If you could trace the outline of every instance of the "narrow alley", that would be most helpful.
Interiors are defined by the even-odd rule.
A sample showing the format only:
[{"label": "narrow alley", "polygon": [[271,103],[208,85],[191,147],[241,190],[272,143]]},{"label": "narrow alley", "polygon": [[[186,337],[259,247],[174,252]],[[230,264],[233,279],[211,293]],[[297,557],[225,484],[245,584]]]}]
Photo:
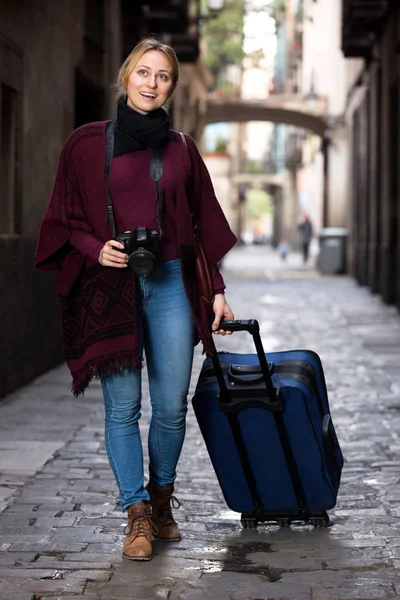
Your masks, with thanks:
[{"label": "narrow alley", "polygon": [[[170,544],[155,541],[155,557],[147,564],[123,560],[121,553],[125,520],[117,505],[117,491],[104,449],[103,410],[99,382],[92,383],[83,399],[74,399],[69,390],[70,375],[64,365],[51,371],[4,399],[0,406],[0,600],[53,600],[82,597],[88,600],[355,600],[400,599],[400,438],[400,319],[397,311],[346,276],[321,276],[315,269],[302,267],[300,256],[293,252],[284,265],[268,246],[236,247],[223,262],[228,297],[236,318],[258,318],[266,351],[308,347],[319,353],[325,368],[332,415],[345,458],[342,483],[336,508],[330,512],[333,526],[323,529],[295,525],[288,529],[261,525],[255,530],[243,530],[238,515],[227,509],[190,405],[186,440],[178,468],[176,495],[182,505],[176,516],[183,533],[182,542]],[[236,352],[252,352],[251,339],[245,332],[217,340],[218,347]],[[192,397],[203,357],[197,347],[191,389]],[[142,424],[145,430],[149,420],[148,388],[145,384]]]}]

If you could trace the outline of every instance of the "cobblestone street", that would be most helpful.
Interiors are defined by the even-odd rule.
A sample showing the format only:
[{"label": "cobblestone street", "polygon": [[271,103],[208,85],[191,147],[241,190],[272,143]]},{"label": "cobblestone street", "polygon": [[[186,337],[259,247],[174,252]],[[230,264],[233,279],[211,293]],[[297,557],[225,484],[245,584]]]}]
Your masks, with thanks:
[{"label": "cobblestone street", "polygon": [[[121,554],[125,518],[116,505],[117,491],[103,445],[103,409],[99,382],[93,382],[83,398],[75,399],[69,392],[70,376],[64,364],[0,402],[0,600],[50,600],[81,597],[90,600],[391,600],[400,597],[400,316],[394,307],[389,307],[347,277],[321,276],[313,269],[302,267],[298,254],[291,254],[285,264],[266,246],[235,248],[224,262],[227,296],[236,318],[258,318],[266,351],[309,347],[319,353],[325,369],[332,415],[345,458],[341,487],[336,508],[329,512],[334,525],[325,529],[294,525],[289,529],[259,525],[257,530],[242,530],[239,515],[227,509],[190,405],[186,439],[178,470],[175,493],[182,505],[176,516],[183,533],[183,541],[171,544],[155,541],[155,558],[146,564],[123,560]],[[227,338],[216,338],[218,348],[235,352],[253,352],[250,336],[242,332]],[[147,387],[145,383],[141,437],[145,440],[149,411]],[[193,394],[203,357],[197,347],[191,387]]]}]

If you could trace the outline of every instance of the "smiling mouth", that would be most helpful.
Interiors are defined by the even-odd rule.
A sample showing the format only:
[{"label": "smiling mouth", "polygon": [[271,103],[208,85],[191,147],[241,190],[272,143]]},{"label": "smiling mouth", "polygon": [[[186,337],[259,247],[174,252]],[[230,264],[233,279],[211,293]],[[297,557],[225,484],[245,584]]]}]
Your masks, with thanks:
[{"label": "smiling mouth", "polygon": [[140,92],[140,95],[145,98],[150,99],[156,99],[157,96],[154,94],[142,92]]}]

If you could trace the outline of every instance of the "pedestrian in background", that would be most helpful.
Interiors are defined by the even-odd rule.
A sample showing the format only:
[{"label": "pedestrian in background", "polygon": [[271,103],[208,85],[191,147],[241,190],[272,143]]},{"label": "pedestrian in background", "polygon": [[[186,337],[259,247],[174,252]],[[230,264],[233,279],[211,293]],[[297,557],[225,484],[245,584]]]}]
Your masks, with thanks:
[{"label": "pedestrian in background", "polygon": [[[198,235],[212,269],[215,295],[212,329],[217,333],[226,334],[219,326],[221,318],[232,319],[233,314],[224,296],[225,285],[217,264],[236,242],[215,196],[208,172],[193,139],[171,130],[165,107],[178,84],[179,68],[174,49],[154,39],[145,39],[135,47],[120,68],[117,85],[119,96],[111,168],[108,178],[109,208],[105,172],[107,122],[89,123],[72,132],[62,148],[52,196],[42,223],[36,254],[36,267],[44,271],[57,271],[57,289],[61,304],[65,356],[73,377],[72,389],[75,396],[82,393],[93,377],[100,377],[105,405],[105,441],[107,454],[119,489],[121,509],[129,514],[123,553],[127,559],[148,561],[152,556],[152,534],[166,541],[180,541],[181,534],[172,514],[176,468],[184,440],[188,390],[190,381],[194,346],[200,338],[207,353],[213,350],[209,318],[199,296],[194,277],[195,254],[191,211],[195,217]],[[139,428],[141,412],[141,371],[144,352],[147,365],[152,413],[148,439],[149,457],[149,482],[145,487],[142,445]],[[150,255],[152,269],[144,276],[134,265],[141,244]],[[154,152],[162,148],[163,174],[157,185],[150,175]],[[126,232],[125,242],[113,239],[109,206],[118,234]]]},{"label": "pedestrian in background", "polygon": [[284,240],[283,240],[277,245],[277,249],[278,251],[282,261],[286,261],[290,248],[289,244]]},{"label": "pedestrian in background", "polygon": [[312,239],[313,233],[313,229],[312,224],[308,215],[305,211],[301,211],[298,221],[298,229],[300,237],[300,242],[303,259],[304,264],[308,263],[310,243]]}]

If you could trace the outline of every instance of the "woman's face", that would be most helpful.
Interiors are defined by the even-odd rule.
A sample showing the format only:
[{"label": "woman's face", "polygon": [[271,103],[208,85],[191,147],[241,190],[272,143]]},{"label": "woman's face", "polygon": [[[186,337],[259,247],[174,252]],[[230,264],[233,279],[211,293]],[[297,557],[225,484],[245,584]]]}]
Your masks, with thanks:
[{"label": "woman's face", "polygon": [[163,52],[156,50],[150,50],[142,55],[129,77],[127,85],[127,104],[132,108],[141,114],[145,114],[163,106],[171,95],[175,86],[173,80],[172,66],[168,58]]}]

